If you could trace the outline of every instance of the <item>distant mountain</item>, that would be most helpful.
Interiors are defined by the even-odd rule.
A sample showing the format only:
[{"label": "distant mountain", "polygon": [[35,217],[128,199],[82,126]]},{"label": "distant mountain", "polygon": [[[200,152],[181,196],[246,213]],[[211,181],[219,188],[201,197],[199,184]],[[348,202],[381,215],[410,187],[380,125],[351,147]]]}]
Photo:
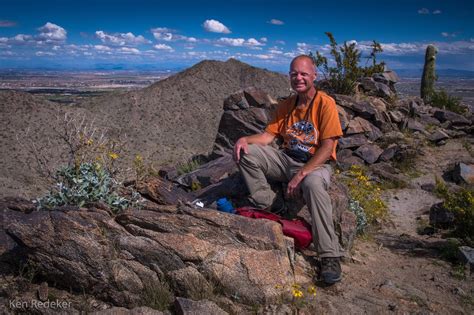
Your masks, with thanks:
[{"label": "distant mountain", "polygon": [[[474,78],[474,71],[454,69],[436,69],[436,73],[440,79],[443,78]],[[424,69],[393,69],[400,77],[421,78]]]},{"label": "distant mountain", "polygon": [[[66,161],[59,154],[66,151],[57,140],[56,132],[61,130],[60,118],[66,113],[87,116],[89,120],[94,120],[96,126],[108,130],[108,134],[113,138],[126,135],[125,151],[120,158],[124,166],[130,167],[135,154],[140,154],[155,165],[172,163],[189,158],[193,155],[211,152],[223,108],[223,100],[234,92],[252,85],[265,91],[275,98],[289,94],[289,80],[283,75],[254,67],[230,58],[227,62],[215,61],[202,61],[194,66],[139,91],[114,93],[102,97],[94,98],[78,107],[71,107],[49,102],[40,97],[26,93],[11,91],[0,91],[0,137],[2,144],[2,150],[0,154],[0,196],[23,193],[28,197],[38,196],[43,187],[39,185],[39,178],[26,166],[35,162],[29,153],[32,143],[40,150],[54,156],[48,163],[57,164]],[[30,130],[31,143],[17,142],[17,134],[21,139],[27,129]]]}]

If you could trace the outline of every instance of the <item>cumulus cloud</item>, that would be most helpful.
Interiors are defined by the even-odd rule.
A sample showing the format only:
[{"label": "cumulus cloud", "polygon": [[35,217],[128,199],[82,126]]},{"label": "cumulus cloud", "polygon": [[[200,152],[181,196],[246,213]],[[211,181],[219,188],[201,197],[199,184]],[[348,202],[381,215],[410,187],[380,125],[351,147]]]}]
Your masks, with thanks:
[{"label": "cumulus cloud", "polygon": [[148,44],[152,42],[146,39],[142,35],[136,36],[132,32],[125,33],[117,33],[109,34],[101,30],[95,32],[96,37],[104,43],[109,45],[120,46],[134,46],[142,44]]},{"label": "cumulus cloud", "polygon": [[19,34],[11,38],[10,39],[11,43],[16,44],[24,44],[32,41],[33,39],[33,37],[31,35]]},{"label": "cumulus cloud", "polygon": [[268,52],[272,54],[278,55],[279,54],[283,54],[283,51],[276,49],[269,49]]},{"label": "cumulus cloud", "polygon": [[100,51],[110,51],[113,50],[109,47],[104,45],[95,45],[94,48],[95,50]]},{"label": "cumulus cloud", "polygon": [[277,19],[271,19],[271,20],[267,22],[267,23],[275,25],[282,25],[286,24],[282,21]]},{"label": "cumulus cloud", "polygon": [[252,48],[253,49],[257,49],[261,47],[259,46],[264,46],[265,44],[259,41],[254,38],[250,38],[246,40],[243,38],[232,38],[222,37],[215,42],[215,45],[220,46],[244,47]]},{"label": "cumulus cloud", "polygon": [[209,32],[221,33],[228,34],[232,32],[225,26],[225,25],[218,21],[217,20],[209,19],[210,20],[206,20],[203,24],[204,29]]},{"label": "cumulus cloud", "polygon": [[165,44],[156,44],[158,45],[154,45],[154,48],[158,50],[162,50],[172,52],[175,50],[170,46]]},{"label": "cumulus cloud", "polygon": [[281,40],[276,40],[275,43],[280,45],[284,45],[287,43],[285,41]]},{"label": "cumulus cloud", "polygon": [[67,31],[63,28],[62,27],[52,23],[48,22],[43,26],[37,29],[40,33],[37,37],[42,40],[45,40],[47,43],[52,42],[62,42],[66,40],[67,36]]},{"label": "cumulus cloud", "polygon": [[194,37],[189,37],[178,34],[177,35],[177,31],[169,28],[163,27],[158,27],[150,30],[152,33],[155,39],[159,41],[176,41],[180,40],[185,41],[190,43],[194,43],[198,40]]},{"label": "cumulus cloud", "polygon": [[136,48],[125,47],[121,47],[119,50],[120,53],[127,54],[131,54],[136,55],[140,54],[140,51]]},{"label": "cumulus cloud", "polygon": [[13,27],[17,25],[17,23],[13,21],[5,20],[0,20],[0,27]]},{"label": "cumulus cloud", "polygon": [[431,13],[430,12],[429,9],[425,8],[422,8],[418,10],[418,14],[426,15]]},{"label": "cumulus cloud", "polygon": [[432,14],[437,15],[437,14],[441,14],[443,12],[440,10],[434,10],[432,13]]},{"label": "cumulus cloud", "polygon": [[317,46],[312,45],[302,42],[298,42],[297,45],[297,53],[300,54],[306,54],[311,51],[313,50],[317,50],[314,48]]}]

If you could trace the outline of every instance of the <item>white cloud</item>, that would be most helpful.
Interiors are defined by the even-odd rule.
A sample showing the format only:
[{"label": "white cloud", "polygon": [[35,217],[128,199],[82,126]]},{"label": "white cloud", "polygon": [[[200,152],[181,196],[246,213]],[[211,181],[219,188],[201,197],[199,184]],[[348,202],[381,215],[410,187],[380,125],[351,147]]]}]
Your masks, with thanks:
[{"label": "white cloud", "polygon": [[67,31],[63,28],[55,24],[48,22],[43,26],[37,29],[40,33],[37,38],[47,41],[45,42],[62,42],[66,40],[67,36]]},{"label": "white cloud", "polygon": [[37,56],[55,56],[55,54],[51,52],[39,51],[38,51],[34,54]]},{"label": "white cloud", "polygon": [[444,37],[456,37],[456,33],[453,33],[443,32],[440,34]]},{"label": "white cloud", "polygon": [[83,52],[83,55],[87,56],[91,56],[94,55],[90,52]]},{"label": "white cloud", "polygon": [[170,46],[165,44],[156,44],[158,45],[154,45],[153,47],[158,50],[162,50],[172,52],[175,50]]},{"label": "white cloud", "polygon": [[217,43],[220,44],[228,46],[240,47],[244,45],[245,41],[245,39],[241,38],[229,38],[223,37],[219,39],[218,38]]},{"label": "white cloud", "polygon": [[261,37],[263,38],[260,38],[260,41],[264,43],[265,43],[269,40],[265,37]]},{"label": "white cloud", "polygon": [[262,54],[253,55],[257,58],[260,59],[272,59],[273,57],[272,55]]},{"label": "white cloud", "polygon": [[140,51],[138,49],[134,48],[125,47],[121,47],[118,51],[124,54],[131,54],[136,55],[140,54]]},{"label": "white cloud", "polygon": [[247,45],[250,46],[263,46],[265,45],[254,38],[249,38],[247,41]]},{"label": "white cloud", "polygon": [[146,39],[142,35],[136,36],[132,32],[125,33],[119,33],[109,34],[101,30],[95,32],[96,37],[100,39],[103,43],[116,46],[134,46],[142,44],[148,44],[152,42]]},{"label": "white cloud", "polygon": [[422,8],[418,10],[418,14],[426,15],[431,13],[430,12],[429,9],[425,8]]},{"label": "white cloud", "polygon": [[11,38],[10,39],[9,41],[13,44],[24,44],[30,42],[32,42],[33,38],[31,35],[19,34]]},{"label": "white cloud", "polygon": [[259,46],[265,46],[265,44],[259,41],[254,38],[250,38],[246,40],[243,38],[234,38],[220,37],[215,43],[215,45],[220,46],[244,47],[247,47],[252,49],[256,49],[260,50],[262,48]]},{"label": "white cloud", "polygon": [[12,56],[15,54],[11,51],[1,51],[0,54],[0,56]]},{"label": "white cloud", "polygon": [[198,41],[195,37],[189,37],[178,34],[176,30],[171,29],[164,27],[158,27],[150,30],[156,40],[170,41],[174,41],[181,40],[192,43],[194,43]]},{"label": "white cloud", "polygon": [[275,43],[280,45],[284,45],[287,43],[285,41],[281,40],[276,40]]},{"label": "white cloud", "polygon": [[225,25],[220,22],[216,20],[210,19],[211,20],[206,20],[203,24],[204,29],[209,32],[221,33],[228,34],[232,32],[225,26]]},{"label": "white cloud", "polygon": [[303,42],[301,43],[297,43],[297,53],[300,54],[306,54],[311,51],[316,49],[316,46],[312,45]]},{"label": "white cloud", "polygon": [[55,45],[52,47],[52,51],[53,50],[57,51],[61,49],[61,47],[57,45]]},{"label": "white cloud", "polygon": [[271,20],[267,22],[267,23],[275,25],[284,25],[284,22],[280,20],[276,19],[271,19]]},{"label": "white cloud", "polygon": [[442,11],[438,9],[439,10],[435,10],[431,13],[434,15],[441,14],[442,12]]},{"label": "white cloud", "polygon": [[109,47],[104,45],[95,45],[94,48],[95,50],[100,51],[110,51],[113,50]]},{"label": "white cloud", "polygon": [[283,54],[283,51],[275,49],[272,49],[268,50],[269,53],[278,55],[279,54]]}]

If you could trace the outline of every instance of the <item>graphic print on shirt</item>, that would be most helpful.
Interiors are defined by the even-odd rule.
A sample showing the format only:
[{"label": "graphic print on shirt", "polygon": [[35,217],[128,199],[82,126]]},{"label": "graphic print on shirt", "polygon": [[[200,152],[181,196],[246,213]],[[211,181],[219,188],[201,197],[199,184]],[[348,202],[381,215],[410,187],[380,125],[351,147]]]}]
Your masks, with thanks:
[{"label": "graphic print on shirt", "polygon": [[288,137],[289,135],[289,140],[288,144],[290,150],[299,150],[305,152],[310,152],[311,149],[318,144],[318,132],[314,126],[311,122],[304,120],[295,123],[286,130]]}]

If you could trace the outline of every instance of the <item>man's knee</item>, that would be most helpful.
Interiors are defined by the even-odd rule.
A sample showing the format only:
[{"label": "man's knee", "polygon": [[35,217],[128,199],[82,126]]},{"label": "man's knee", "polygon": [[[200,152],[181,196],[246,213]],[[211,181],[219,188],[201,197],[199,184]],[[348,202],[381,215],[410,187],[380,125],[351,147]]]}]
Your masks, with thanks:
[{"label": "man's knee", "polygon": [[310,174],[303,179],[302,184],[302,188],[304,192],[306,190],[318,192],[319,191],[327,191],[329,184],[325,178],[320,174]]},{"label": "man's knee", "polygon": [[248,153],[243,153],[245,152],[241,151],[241,161],[250,162],[255,163],[259,161],[262,154],[262,149],[261,151],[260,145],[254,144],[249,144],[247,148],[248,148]]}]

